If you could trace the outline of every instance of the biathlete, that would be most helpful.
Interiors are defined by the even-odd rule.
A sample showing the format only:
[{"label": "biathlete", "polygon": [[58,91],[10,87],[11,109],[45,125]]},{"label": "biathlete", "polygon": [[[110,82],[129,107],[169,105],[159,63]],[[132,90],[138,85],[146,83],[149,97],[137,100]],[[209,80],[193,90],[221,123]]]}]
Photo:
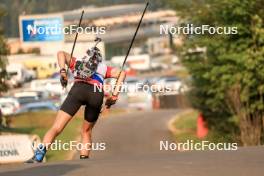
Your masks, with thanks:
[{"label": "biathlete", "polygon": [[[85,107],[84,114],[84,119],[81,132],[82,142],[83,146],[85,146],[92,143],[91,138],[93,128],[97,120],[100,113],[103,102],[104,96],[104,92],[98,89],[94,89],[94,86],[103,86],[104,79],[111,78],[117,78],[116,85],[111,96],[108,97],[106,101],[106,106],[110,107],[112,105],[116,103],[121,85],[125,78],[125,72],[118,68],[114,68],[106,65],[103,60],[99,49],[95,46],[88,50],[83,58],[77,58],[71,57],[69,53],[60,50],[57,54],[58,64],[60,68],[61,83],[63,87],[66,87],[68,82],[66,64],[74,76],[74,84],[68,94],[60,109],[57,114],[56,118],[51,128],[47,132],[44,137],[43,141],[37,148],[34,153],[34,157],[30,161],[37,162],[42,162],[45,155],[51,144],[55,139],[63,130],[68,123],[73,117],[82,105],[86,106]],[[90,150],[83,148],[80,152],[80,159],[85,159],[89,158]]]}]

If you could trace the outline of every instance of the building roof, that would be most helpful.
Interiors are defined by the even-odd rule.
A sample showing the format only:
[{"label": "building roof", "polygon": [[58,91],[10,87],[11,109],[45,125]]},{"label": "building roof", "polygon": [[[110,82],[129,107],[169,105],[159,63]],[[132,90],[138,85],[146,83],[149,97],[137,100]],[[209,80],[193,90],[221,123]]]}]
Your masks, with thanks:
[{"label": "building roof", "polygon": [[127,4],[125,5],[118,5],[101,7],[89,6],[80,8],[75,10],[62,12],[64,17],[64,20],[67,21],[76,20],[80,18],[81,11],[84,10],[85,12],[84,16],[82,17],[85,19],[90,19],[101,18],[118,16],[127,15],[127,14],[141,12],[143,9],[145,5],[146,4]]}]

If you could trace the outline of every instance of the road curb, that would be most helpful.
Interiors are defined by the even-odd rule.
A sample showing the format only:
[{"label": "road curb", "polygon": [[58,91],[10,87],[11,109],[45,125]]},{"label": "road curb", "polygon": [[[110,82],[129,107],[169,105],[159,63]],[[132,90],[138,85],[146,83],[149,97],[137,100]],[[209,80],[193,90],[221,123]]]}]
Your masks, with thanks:
[{"label": "road curb", "polygon": [[[187,109],[180,112],[180,113],[172,117],[167,124],[168,128],[170,132],[173,136],[178,133],[180,133],[183,131],[179,129],[177,129],[174,125],[175,121],[179,119],[180,117],[181,116],[182,116],[191,112],[192,111],[194,110],[192,109]],[[180,148],[176,150],[179,152],[184,152],[186,151]],[[175,141],[176,143],[178,142],[176,141]]]},{"label": "road curb", "polygon": [[192,111],[194,110],[192,109],[188,109],[184,110],[178,114],[171,118],[167,124],[169,130],[174,136],[174,134],[182,132],[181,131],[181,130],[176,128],[173,124],[174,124],[176,120],[178,120],[179,117],[185,115],[183,114],[187,114],[191,112]]}]

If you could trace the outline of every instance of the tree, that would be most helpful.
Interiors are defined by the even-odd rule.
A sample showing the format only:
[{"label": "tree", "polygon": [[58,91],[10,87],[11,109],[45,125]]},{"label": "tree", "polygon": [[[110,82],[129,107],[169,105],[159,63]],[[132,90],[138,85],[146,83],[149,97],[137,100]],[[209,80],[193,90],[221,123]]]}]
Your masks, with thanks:
[{"label": "tree", "polygon": [[2,18],[5,14],[5,12],[0,7],[0,18],[1,22],[0,33],[0,94],[1,96],[1,92],[6,91],[7,89],[7,85],[5,83],[7,77],[7,73],[5,68],[7,63],[7,61],[6,56],[8,52],[7,48],[3,34],[2,19]]},{"label": "tree", "polygon": [[[263,135],[264,113],[264,43],[264,28],[263,24],[264,18],[264,5],[264,0],[224,0],[220,1],[216,0],[189,0],[188,3],[178,4],[174,1],[170,1],[177,9],[183,20],[193,23],[195,26],[208,25],[212,26],[237,27],[238,34],[226,35],[210,34],[187,36],[183,51],[183,56],[184,62],[193,78],[193,89],[191,92],[192,101],[195,107],[199,109],[205,116],[210,128],[224,130],[228,130],[229,124],[232,124],[234,117],[236,117],[239,125],[241,140],[245,146],[261,144],[261,138]],[[189,48],[193,49],[202,47],[206,49],[205,53],[190,52]]]}]

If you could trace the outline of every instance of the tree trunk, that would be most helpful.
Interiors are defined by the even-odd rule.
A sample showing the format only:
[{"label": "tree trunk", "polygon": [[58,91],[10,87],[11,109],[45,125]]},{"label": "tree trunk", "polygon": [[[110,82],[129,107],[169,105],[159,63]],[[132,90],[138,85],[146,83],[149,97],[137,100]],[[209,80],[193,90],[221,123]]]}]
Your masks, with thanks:
[{"label": "tree trunk", "polygon": [[251,114],[241,113],[239,116],[239,121],[241,137],[241,140],[244,146],[253,146],[260,145],[261,143],[262,125],[262,118],[260,115],[256,114]]},{"label": "tree trunk", "polygon": [[261,142],[262,132],[264,128],[264,119],[263,112],[257,111],[253,113],[250,113],[248,107],[244,104],[241,101],[241,96],[240,98],[241,90],[241,86],[238,84],[232,87],[228,92],[227,103],[229,106],[231,110],[239,119],[240,135],[241,141],[244,146],[252,146],[261,145]]}]

